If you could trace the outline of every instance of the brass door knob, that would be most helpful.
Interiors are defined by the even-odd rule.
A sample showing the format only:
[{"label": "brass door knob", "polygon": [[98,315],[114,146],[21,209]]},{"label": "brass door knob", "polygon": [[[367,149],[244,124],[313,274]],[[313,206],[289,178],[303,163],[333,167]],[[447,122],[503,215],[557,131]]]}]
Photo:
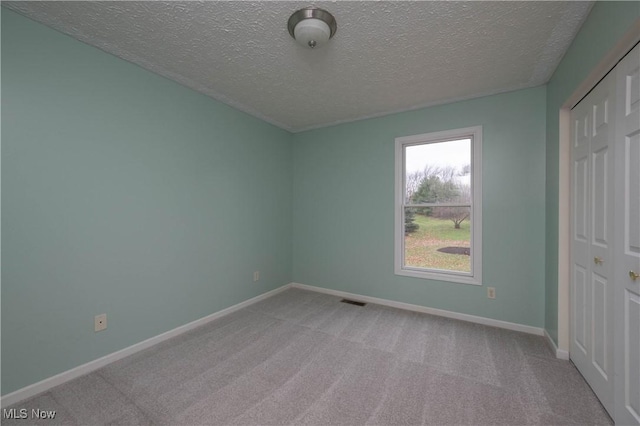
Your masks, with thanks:
[{"label": "brass door knob", "polygon": [[639,278],[640,278],[640,274],[637,273],[633,271],[629,271],[629,277],[634,281]]},{"label": "brass door knob", "polygon": [[602,261],[604,260],[598,257],[594,257],[594,262],[597,266],[598,264],[602,265],[604,261]]}]

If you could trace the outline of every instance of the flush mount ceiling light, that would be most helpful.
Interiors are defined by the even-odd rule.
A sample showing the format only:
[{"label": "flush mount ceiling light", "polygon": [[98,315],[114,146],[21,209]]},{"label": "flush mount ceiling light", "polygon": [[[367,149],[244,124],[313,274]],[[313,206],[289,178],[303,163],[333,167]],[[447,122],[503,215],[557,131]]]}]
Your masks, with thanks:
[{"label": "flush mount ceiling light", "polygon": [[337,26],[335,18],[328,12],[322,9],[312,7],[308,7],[297,11],[292,14],[288,21],[288,30],[291,36],[298,42],[304,46],[313,49],[321,46],[334,36],[337,30]]}]

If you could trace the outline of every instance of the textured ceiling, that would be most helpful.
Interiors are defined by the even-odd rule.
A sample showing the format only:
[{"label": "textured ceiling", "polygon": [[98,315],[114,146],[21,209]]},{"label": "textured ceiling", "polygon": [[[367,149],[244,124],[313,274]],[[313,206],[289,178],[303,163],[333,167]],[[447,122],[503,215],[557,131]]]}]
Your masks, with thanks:
[{"label": "textured ceiling", "polygon": [[[243,2],[148,2],[2,2],[9,8],[81,40],[286,129],[296,131],[462,99],[546,84],[590,9],[592,2],[344,2]],[[335,16],[338,24],[336,36],[324,47],[312,51],[296,44],[287,31],[286,24],[291,12],[310,5],[325,8]]]}]

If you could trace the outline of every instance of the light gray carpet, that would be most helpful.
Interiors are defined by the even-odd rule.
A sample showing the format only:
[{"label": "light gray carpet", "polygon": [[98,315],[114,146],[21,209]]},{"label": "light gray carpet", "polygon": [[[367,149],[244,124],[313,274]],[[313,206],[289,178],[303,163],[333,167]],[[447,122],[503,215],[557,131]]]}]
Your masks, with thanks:
[{"label": "light gray carpet", "polygon": [[[268,299],[63,385],[12,408],[56,410],[58,416],[47,424],[83,425],[103,424],[232,425],[303,425],[322,424],[343,425],[544,424],[609,425],[611,421],[586,383],[571,363],[555,359],[541,337],[370,304],[362,307],[341,303],[337,297],[295,289],[290,289]],[[45,424],[29,420],[4,420],[3,424]]]}]

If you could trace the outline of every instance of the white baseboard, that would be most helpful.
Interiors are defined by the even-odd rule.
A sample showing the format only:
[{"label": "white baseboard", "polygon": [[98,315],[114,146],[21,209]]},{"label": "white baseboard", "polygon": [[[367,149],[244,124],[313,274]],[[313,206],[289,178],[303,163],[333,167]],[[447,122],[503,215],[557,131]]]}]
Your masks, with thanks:
[{"label": "white baseboard", "polygon": [[412,311],[430,314],[455,319],[511,330],[542,336],[545,334],[542,328],[504,321],[450,311],[445,310],[389,300],[385,299],[361,295],[297,283],[292,283],[291,286],[295,288],[303,289],[351,299]]},{"label": "white baseboard", "polygon": [[569,353],[568,351],[559,349],[554,341],[545,328],[544,332],[544,336],[546,337],[547,342],[556,356],[556,358],[564,360],[569,360]]},{"label": "white baseboard", "polygon": [[116,361],[184,333],[243,308],[272,296],[291,287],[290,283],[227,308],[145,340],[128,347],[53,376],[0,397],[0,406],[3,408],[45,392],[54,387],[96,370]]}]

